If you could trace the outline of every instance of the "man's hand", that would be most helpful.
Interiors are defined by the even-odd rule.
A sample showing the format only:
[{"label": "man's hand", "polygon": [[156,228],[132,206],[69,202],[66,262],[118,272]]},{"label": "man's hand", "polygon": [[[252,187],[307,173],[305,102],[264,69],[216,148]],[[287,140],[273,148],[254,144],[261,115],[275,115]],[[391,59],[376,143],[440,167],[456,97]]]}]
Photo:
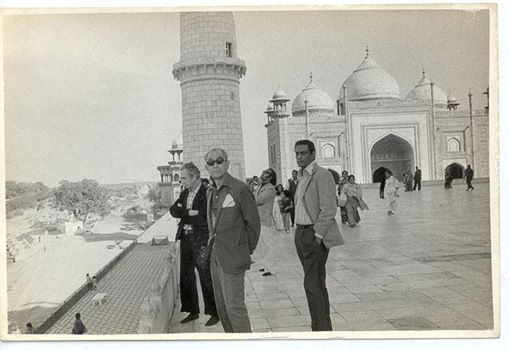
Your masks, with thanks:
[{"label": "man's hand", "polygon": [[199,212],[200,211],[191,209],[188,211],[188,215],[191,216],[197,216]]},{"label": "man's hand", "polygon": [[322,244],[322,239],[321,239],[315,235],[314,238],[314,240],[315,244],[320,245]]}]

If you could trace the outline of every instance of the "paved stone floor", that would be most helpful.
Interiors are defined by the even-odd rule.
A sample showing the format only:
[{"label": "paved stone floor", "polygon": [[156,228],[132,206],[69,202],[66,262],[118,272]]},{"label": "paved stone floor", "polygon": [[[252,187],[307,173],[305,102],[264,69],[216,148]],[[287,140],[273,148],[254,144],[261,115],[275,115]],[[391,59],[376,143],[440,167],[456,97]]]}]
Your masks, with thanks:
[{"label": "paved stone floor", "polygon": [[[168,246],[152,246],[148,243],[137,245],[112,268],[98,283],[97,290],[89,292],[67,311],[46,333],[51,334],[71,334],[75,315],[77,311],[81,313],[81,318],[88,330],[88,334],[136,334],[139,320],[139,309],[144,298],[148,294],[151,284],[160,277],[164,267],[164,260],[168,255]],[[106,301],[100,306],[92,304],[92,298],[98,293],[107,293]]]},{"label": "paved stone floor", "polygon": [[[364,197],[371,210],[361,212],[362,222],[354,228],[341,226],[346,245],[331,249],[327,265],[327,285],[330,299],[333,328],[337,331],[410,330],[480,330],[493,328],[491,268],[489,196],[488,183],[477,184],[474,192],[466,192],[464,183],[457,182],[451,191],[445,191],[439,186],[425,186],[421,192],[402,192],[396,216],[387,216],[384,201],[378,198],[378,191],[373,188],[365,190]],[[295,251],[292,234],[278,233],[279,262],[274,276],[262,277],[255,262],[246,279],[246,301],[254,332],[310,331],[310,319],[303,287],[303,272]],[[207,318],[203,315],[197,320],[184,325],[178,322],[187,315],[177,312],[169,331],[176,333],[207,332],[222,332],[222,326],[204,327]]]}]

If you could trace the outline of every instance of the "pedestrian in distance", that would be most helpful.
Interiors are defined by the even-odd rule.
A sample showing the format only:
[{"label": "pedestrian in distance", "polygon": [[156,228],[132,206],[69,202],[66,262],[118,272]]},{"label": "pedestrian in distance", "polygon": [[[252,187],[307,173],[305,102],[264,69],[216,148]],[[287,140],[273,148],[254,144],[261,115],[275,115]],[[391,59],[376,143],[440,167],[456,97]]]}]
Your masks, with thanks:
[{"label": "pedestrian in distance", "polygon": [[397,200],[399,197],[398,191],[399,189],[399,183],[395,176],[394,177],[390,170],[386,169],[385,174],[386,179],[385,183],[384,192],[384,197],[387,202],[387,211],[388,209],[387,215],[389,216],[394,215],[397,205]]},{"label": "pedestrian in distance", "polygon": [[413,190],[415,191],[417,187],[418,191],[421,191],[421,186],[422,174],[421,169],[417,168],[419,167],[417,165],[416,168],[414,175],[414,185]]},{"label": "pedestrian in distance", "polygon": [[474,172],[470,165],[471,164],[468,164],[466,169],[465,170],[465,177],[467,185],[467,187],[466,191],[473,190],[474,190],[474,187],[472,185],[472,181],[474,176]]},{"label": "pedestrian in distance", "polygon": [[75,319],[72,331],[72,334],[84,334],[88,332],[88,331],[86,327],[82,322],[80,313],[76,313],[75,315]]}]

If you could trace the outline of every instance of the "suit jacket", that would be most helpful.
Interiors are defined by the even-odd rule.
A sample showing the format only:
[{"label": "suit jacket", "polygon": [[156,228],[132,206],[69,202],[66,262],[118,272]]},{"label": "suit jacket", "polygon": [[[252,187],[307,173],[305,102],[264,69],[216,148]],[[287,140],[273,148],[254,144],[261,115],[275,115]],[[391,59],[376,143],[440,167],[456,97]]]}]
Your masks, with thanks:
[{"label": "suit jacket", "polygon": [[272,214],[274,206],[274,202],[276,195],[276,190],[272,184],[268,183],[259,189],[256,193],[255,198],[258,209],[258,212],[260,217],[261,225],[272,227],[273,225],[273,219]]},{"label": "suit jacket", "polygon": [[[250,256],[254,251],[258,243],[260,232],[260,220],[256,203],[253,194],[248,186],[243,182],[227,174],[224,183],[218,192],[216,185],[212,184],[207,191],[207,220],[209,229],[211,236],[209,241],[212,246],[212,255],[218,258],[221,266],[226,273],[233,274],[243,273],[250,268],[251,262]],[[214,223],[212,219],[212,200],[214,195],[218,196],[218,204],[219,208]]]},{"label": "suit jacket", "polygon": [[[192,238],[193,245],[198,247],[207,245],[209,237],[209,231],[207,221],[207,209],[206,190],[203,184],[201,184],[192,204],[192,208],[187,208],[187,200],[189,193],[189,188],[182,191],[179,197],[171,207],[170,212],[173,217],[181,219],[179,223],[176,238],[177,241],[182,238],[184,225],[188,224],[193,227],[193,240]],[[198,210],[198,215],[194,216],[189,216],[189,210],[191,209]]]},{"label": "suit jacket", "polygon": [[421,170],[419,169],[415,171],[414,177],[414,181],[419,182],[421,181]]},{"label": "suit jacket", "polygon": [[315,163],[312,169],[311,176],[306,186],[303,198],[304,207],[313,224],[314,232],[324,237],[322,241],[327,248],[344,244],[339,228],[335,219],[337,208],[335,183],[333,177],[329,171]]}]

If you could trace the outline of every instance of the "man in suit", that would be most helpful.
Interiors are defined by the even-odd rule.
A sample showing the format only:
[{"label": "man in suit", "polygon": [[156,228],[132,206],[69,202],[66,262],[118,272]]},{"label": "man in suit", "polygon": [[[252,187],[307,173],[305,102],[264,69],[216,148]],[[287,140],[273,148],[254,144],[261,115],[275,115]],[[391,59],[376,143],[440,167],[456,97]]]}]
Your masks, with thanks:
[{"label": "man in suit", "polygon": [[416,169],[414,175],[414,183],[413,190],[415,191],[417,187],[420,192],[421,188],[421,171],[416,165]]},{"label": "man in suit", "polygon": [[301,140],[296,142],[294,147],[297,163],[300,168],[298,185],[295,197],[295,221],[296,225],[295,238],[296,250],[304,270],[304,287],[311,317],[311,325],[312,331],[333,331],[330,317],[330,307],[326,283],[326,271],[325,267],[330,248],[344,243],[335,218],[337,210],[335,182],[330,172],[316,163],[315,158],[316,154],[315,145],[310,140]]},{"label": "man in suit", "polygon": [[251,326],[245,302],[244,285],[245,271],[249,269],[251,264],[251,257],[257,245],[260,234],[260,220],[255,199],[249,187],[243,182],[231,176],[228,172],[229,163],[227,154],[224,150],[216,148],[209,151],[205,156],[206,168],[212,179],[212,183],[207,192],[207,217],[210,234],[209,245],[211,252],[210,261],[213,286],[218,314],[225,332],[251,332]]},{"label": "man in suit", "polygon": [[180,218],[176,239],[180,241],[180,272],[181,312],[189,312],[188,316],[183,319],[180,323],[186,323],[199,318],[199,304],[195,273],[195,269],[198,270],[205,308],[205,314],[211,316],[205,325],[211,326],[219,322],[214,296],[207,249],[209,234],[206,213],[207,206],[206,195],[206,189],[200,178],[200,172],[194,163],[184,163],[181,168],[181,180],[185,188],[170,209],[171,215],[176,218]]},{"label": "man in suit", "polygon": [[[298,182],[298,171],[293,169],[292,173],[292,177],[288,181],[285,189],[289,191],[290,192],[290,196],[288,197],[293,201],[291,202],[295,203],[295,193],[297,188]],[[295,208],[292,208],[290,212],[291,222],[292,227],[294,227],[295,221]]]}]

